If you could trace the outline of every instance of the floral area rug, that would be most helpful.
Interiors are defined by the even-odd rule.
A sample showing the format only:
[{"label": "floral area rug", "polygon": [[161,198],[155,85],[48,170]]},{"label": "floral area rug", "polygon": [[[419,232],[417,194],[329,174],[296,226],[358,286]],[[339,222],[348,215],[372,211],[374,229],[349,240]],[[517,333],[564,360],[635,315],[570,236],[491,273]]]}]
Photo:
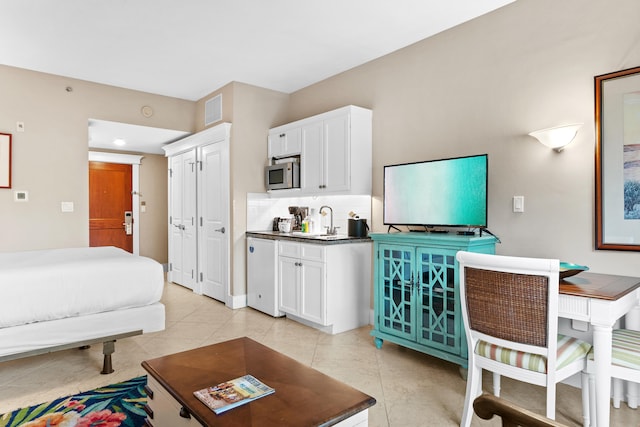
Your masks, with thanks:
[{"label": "floral area rug", "polygon": [[146,375],[126,381],[34,406],[20,409],[0,416],[0,427],[120,427],[144,427],[146,415],[143,409],[147,400],[144,388],[147,382]]}]

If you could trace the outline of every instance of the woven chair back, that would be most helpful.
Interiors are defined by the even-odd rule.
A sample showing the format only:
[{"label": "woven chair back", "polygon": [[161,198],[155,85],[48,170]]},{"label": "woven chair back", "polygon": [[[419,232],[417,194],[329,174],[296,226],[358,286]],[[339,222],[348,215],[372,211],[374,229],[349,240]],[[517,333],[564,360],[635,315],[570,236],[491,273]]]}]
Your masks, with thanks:
[{"label": "woven chair back", "polygon": [[544,276],[521,274],[465,267],[465,288],[469,322],[471,329],[495,337],[515,342],[543,347],[547,347],[548,327],[548,278]]}]

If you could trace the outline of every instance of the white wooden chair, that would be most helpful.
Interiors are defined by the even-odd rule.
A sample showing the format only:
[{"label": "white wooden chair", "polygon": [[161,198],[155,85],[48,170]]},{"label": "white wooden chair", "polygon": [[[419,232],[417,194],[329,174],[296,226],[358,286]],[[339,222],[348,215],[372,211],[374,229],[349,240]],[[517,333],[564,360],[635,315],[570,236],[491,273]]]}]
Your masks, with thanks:
[{"label": "white wooden chair", "polygon": [[[640,383],[640,331],[625,329],[614,329],[612,333],[612,356],[611,365],[609,368],[611,376],[615,381],[621,382],[621,380],[628,381],[635,383]],[[595,363],[592,351],[588,354],[587,367],[587,371],[589,374],[589,386],[591,419],[595,421]],[[619,409],[621,398],[621,383],[618,387],[614,387],[613,400],[613,406]],[[636,402],[628,402],[629,406],[633,408],[637,406]]]},{"label": "white wooden chair", "polygon": [[[461,308],[468,345],[468,374],[465,403],[460,425],[464,427],[470,427],[473,411],[473,400],[482,394],[482,369],[494,372],[494,379],[504,376],[540,386],[546,387],[546,418],[555,419],[556,383],[580,372],[583,385],[582,401],[584,426],[589,426],[589,403],[586,367],[586,357],[592,345],[574,338],[557,334],[558,315],[559,260],[513,257],[483,254],[460,251],[456,254],[459,263]],[[499,396],[499,385],[494,388],[494,395]]]}]

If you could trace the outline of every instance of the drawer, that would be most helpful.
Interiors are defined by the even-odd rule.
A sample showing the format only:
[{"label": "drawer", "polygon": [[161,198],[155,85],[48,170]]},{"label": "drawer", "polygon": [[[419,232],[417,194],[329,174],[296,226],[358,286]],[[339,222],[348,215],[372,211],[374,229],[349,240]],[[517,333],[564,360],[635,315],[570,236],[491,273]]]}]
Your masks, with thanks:
[{"label": "drawer", "polygon": [[301,244],[299,243],[290,242],[282,240],[278,242],[278,254],[281,256],[291,257],[294,258],[299,258],[301,254]]},{"label": "drawer", "polygon": [[147,420],[147,424],[156,427],[201,427],[201,425],[194,417],[186,418],[180,415],[182,407],[154,378],[148,375],[148,382],[147,386],[152,392],[152,396],[148,395],[147,406],[153,415],[148,415]]},{"label": "drawer", "polygon": [[310,244],[300,244],[300,258],[307,260],[317,261],[324,262],[325,258],[325,252],[326,248],[322,245]]}]

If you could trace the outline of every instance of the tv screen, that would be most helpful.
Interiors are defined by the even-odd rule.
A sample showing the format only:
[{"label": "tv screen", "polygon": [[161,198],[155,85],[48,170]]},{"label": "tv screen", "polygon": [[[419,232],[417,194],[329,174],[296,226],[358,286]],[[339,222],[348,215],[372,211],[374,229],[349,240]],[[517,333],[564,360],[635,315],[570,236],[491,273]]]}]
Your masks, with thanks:
[{"label": "tv screen", "polygon": [[384,166],[384,180],[383,217],[385,225],[447,226],[487,227],[487,213],[488,155],[479,155]]}]

